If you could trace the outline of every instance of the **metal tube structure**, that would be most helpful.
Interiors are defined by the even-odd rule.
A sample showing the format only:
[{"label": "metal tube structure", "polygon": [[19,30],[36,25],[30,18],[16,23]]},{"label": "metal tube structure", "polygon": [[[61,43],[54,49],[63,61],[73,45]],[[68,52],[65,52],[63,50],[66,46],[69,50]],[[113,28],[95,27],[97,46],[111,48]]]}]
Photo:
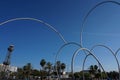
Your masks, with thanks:
[{"label": "metal tube structure", "polygon": [[82,48],[83,47],[79,44],[75,42],[68,42],[64,44],[59,48],[59,51],[58,49],[57,53],[55,57],[55,62],[56,62],[61,50],[65,47],[69,45],[75,45]]},{"label": "metal tube structure", "polygon": [[73,76],[74,72],[74,62],[76,55],[81,51],[85,51],[89,53],[87,54],[90,54],[96,59],[98,63],[100,63],[96,56],[89,50],[86,48],[81,48],[77,49],[74,53],[72,57],[71,66],[71,70],[73,77],[74,80],[74,74]]},{"label": "metal tube structure", "polygon": [[[57,61],[57,60],[61,50],[65,47],[69,45],[75,45],[79,47],[83,47],[81,45],[75,42],[68,42],[64,44],[59,48],[59,51],[58,49],[57,53],[55,57],[55,65]],[[59,78],[59,80],[60,80],[60,77],[58,75],[57,67],[56,65],[56,69],[55,69],[57,73],[57,75]]]},{"label": "metal tube structure", "polygon": [[[82,47],[83,43],[83,39],[82,41],[83,35],[83,31],[85,26],[85,22],[86,22],[88,17],[94,9],[95,9],[99,6],[107,3],[112,3],[118,5],[120,5],[120,2],[114,1],[108,0],[110,1],[104,1],[97,4],[92,8],[90,9],[84,18],[82,24],[82,26],[80,34],[80,43]],[[119,50],[119,48],[115,53],[114,55],[112,51],[112,53],[114,56],[116,60],[119,70],[119,80],[120,80],[120,68],[118,64],[119,64],[118,60],[116,56]],[[109,50],[111,51],[110,48]],[[105,46],[104,45],[104,47],[105,47]],[[106,48],[107,48],[107,47],[106,46]]]},{"label": "metal tube structure", "polygon": [[90,51],[94,50],[94,48],[99,47],[97,46],[103,47],[107,49],[111,52],[115,59],[118,67],[119,75],[119,80],[120,80],[120,67],[119,62],[116,56],[116,54],[112,51],[113,50],[108,47],[104,45],[99,44],[101,45],[96,45],[92,47]]},{"label": "metal tube structure", "polygon": [[120,50],[120,47],[115,53],[116,57],[117,55]]},{"label": "metal tube structure", "polygon": [[10,19],[6,21],[0,23],[0,27],[1,26],[10,22],[16,21],[19,20],[31,20],[36,21],[45,25],[51,29],[57,34],[58,34],[58,35],[65,44],[67,42],[64,38],[62,34],[56,30],[53,26],[41,20],[34,18],[24,17],[26,18],[16,18]]},{"label": "metal tube structure", "polygon": [[[18,20],[32,20],[32,21],[36,21],[43,24],[44,25],[51,29],[51,30],[54,31],[64,43],[67,43],[67,41],[64,39],[63,35],[55,29],[53,26],[41,20],[35,18],[30,18],[30,17],[23,17],[23,18],[13,18],[13,19],[10,19],[0,23],[0,26],[7,24],[6,24],[14,21],[18,21]],[[0,28],[1,28],[1,27]]]},{"label": "metal tube structure", "polygon": [[85,25],[86,22],[88,17],[94,9],[95,9],[99,6],[107,3],[112,3],[118,5],[120,5],[120,2],[109,0],[105,1],[104,1],[97,4],[89,10],[87,14],[85,16],[82,23],[82,27],[80,33],[80,43],[82,46],[83,43],[83,39],[82,41],[83,36],[83,32]]},{"label": "metal tube structure", "polygon": [[102,69],[103,71],[103,73],[104,71],[107,77],[108,79],[108,77],[105,70],[104,69],[101,63],[98,61],[97,60],[96,57],[95,57],[93,55],[89,54],[85,56],[87,57],[84,58],[82,69],[83,75],[83,80],[85,80],[84,74],[84,70],[86,59],[89,57],[87,56],[93,56],[94,57],[95,59],[98,63]]}]

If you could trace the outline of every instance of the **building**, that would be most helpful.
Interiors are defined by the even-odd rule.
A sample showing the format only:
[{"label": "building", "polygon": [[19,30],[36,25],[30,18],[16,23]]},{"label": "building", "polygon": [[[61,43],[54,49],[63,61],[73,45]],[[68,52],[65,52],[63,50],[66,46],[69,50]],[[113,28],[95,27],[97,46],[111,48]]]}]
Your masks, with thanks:
[{"label": "building", "polygon": [[11,65],[7,66],[2,65],[4,64],[0,64],[0,72],[5,70],[5,66],[6,68],[7,70],[13,72],[17,72],[17,67],[15,66],[9,66]]}]

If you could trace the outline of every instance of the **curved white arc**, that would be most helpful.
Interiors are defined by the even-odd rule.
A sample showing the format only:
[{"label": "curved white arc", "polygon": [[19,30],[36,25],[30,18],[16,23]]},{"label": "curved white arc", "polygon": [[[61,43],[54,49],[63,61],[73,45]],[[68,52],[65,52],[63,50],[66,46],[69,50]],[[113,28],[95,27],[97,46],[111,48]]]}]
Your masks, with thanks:
[{"label": "curved white arc", "polygon": [[59,55],[61,50],[66,46],[71,45],[75,45],[82,48],[83,47],[79,44],[75,42],[68,42],[64,44],[58,49],[60,50],[58,50],[55,58],[55,62],[56,62],[58,58],[58,54]]},{"label": "curved white arc", "polygon": [[[71,45],[75,45],[79,47],[83,47],[81,45],[75,42],[68,42],[64,44],[63,44],[59,49],[55,57],[55,63],[56,63],[61,50],[66,46]],[[57,69],[57,65],[56,68],[57,76],[59,77],[58,74]],[[60,79],[61,78],[59,78],[59,79]]]},{"label": "curved white arc", "polygon": [[115,53],[116,57],[117,55],[120,50],[120,47]]},{"label": "curved white arc", "polygon": [[111,52],[115,59],[118,67],[119,75],[119,80],[120,80],[120,67],[119,62],[115,54],[112,50],[112,49],[104,45],[98,44],[99,45],[94,45],[91,49],[90,51],[94,50],[94,48],[101,46],[99,47],[103,47],[107,49]]},{"label": "curved white arc", "polygon": [[[75,51],[72,57],[72,61],[71,61],[71,72],[72,72],[72,76],[74,74],[74,61],[76,56],[80,51],[87,51],[88,52],[88,54],[91,54],[93,57],[96,58],[96,59],[99,62],[99,60],[97,58],[91,51],[86,48],[80,48]],[[74,77],[74,76],[73,76]]]},{"label": "curved white arc", "polygon": [[92,56],[94,55],[89,54],[87,55],[86,56],[84,59],[82,67],[83,76],[83,80],[85,80],[84,73],[84,68],[86,60],[88,57],[88,56],[92,55],[91,56],[95,58],[95,59],[101,67],[103,71],[103,73],[104,71],[108,79],[108,75],[107,75],[105,70],[102,65],[99,61],[97,61],[96,57]]},{"label": "curved white arc", "polygon": [[13,21],[20,20],[31,20],[39,22],[45,25],[51,29],[58,34],[58,36],[62,39],[64,43],[68,43],[67,42],[62,35],[63,34],[59,34],[61,33],[57,31],[54,27],[47,23],[41,20],[35,18],[31,18],[28,17],[24,18],[16,18],[10,19],[6,21],[0,23],[0,26]]},{"label": "curved white arc", "polygon": [[110,0],[108,1],[104,1],[97,4],[89,10],[85,17],[84,18],[82,23],[82,27],[80,33],[80,44],[83,45],[82,37],[83,39],[82,35],[83,37],[83,31],[85,26],[84,26],[87,19],[91,12],[99,6],[106,3],[113,3],[117,5],[120,5],[120,3],[116,1],[112,1]]}]

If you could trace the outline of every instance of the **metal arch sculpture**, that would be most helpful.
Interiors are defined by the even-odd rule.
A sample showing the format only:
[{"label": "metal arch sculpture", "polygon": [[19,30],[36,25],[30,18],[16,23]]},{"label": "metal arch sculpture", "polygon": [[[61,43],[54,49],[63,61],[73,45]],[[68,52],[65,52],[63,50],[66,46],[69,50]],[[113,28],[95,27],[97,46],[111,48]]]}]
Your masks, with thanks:
[{"label": "metal arch sculpture", "polygon": [[[82,67],[83,79],[84,80],[85,80],[84,71],[85,64],[86,60],[88,57],[89,56],[91,56],[91,54],[90,54],[86,55],[86,57],[84,59]],[[102,64],[98,62],[98,63],[102,69],[105,74],[106,74],[106,75],[108,79],[108,74],[107,76],[106,72],[103,67]],[[95,59],[96,59],[96,58],[95,57]]]},{"label": "metal arch sculpture", "polygon": [[120,50],[120,47],[115,53],[116,57],[117,55]]},{"label": "metal arch sculpture", "polygon": [[120,80],[120,67],[119,62],[115,54],[112,50],[113,49],[111,49],[108,47],[104,45],[96,45],[92,47],[90,51],[91,51],[95,50],[93,49],[99,46],[102,47],[103,47],[107,49],[111,52],[115,59],[117,63],[119,74],[119,80]]},{"label": "metal arch sculpture", "polygon": [[47,23],[41,20],[35,18],[25,17],[23,18],[16,18],[10,19],[6,21],[0,23],[0,26],[8,23],[13,21],[20,20],[31,20],[36,21],[45,25],[51,29],[57,34],[58,34],[58,35],[64,43],[68,43],[67,42],[64,38],[61,33],[57,31],[54,27]]},{"label": "metal arch sculpture", "polygon": [[[117,56],[117,55],[120,50],[120,47],[115,53],[116,58]],[[119,69],[120,69],[120,68],[119,67]]]},{"label": "metal arch sculpture", "polygon": [[41,23],[49,28],[57,34],[61,40],[65,43],[67,43],[67,42],[64,38],[62,34],[56,30],[53,26],[41,20],[34,18],[26,17],[22,17],[24,18],[16,18],[10,19],[6,21],[0,23],[0,27],[1,26],[10,22],[16,21],[19,20],[29,20],[36,21],[40,23]]},{"label": "metal arch sculpture", "polygon": [[82,26],[80,34],[80,43],[82,46],[83,42],[82,40],[83,30],[85,26],[84,26],[87,19],[91,12],[99,6],[106,3],[113,3],[117,5],[120,5],[120,2],[114,1],[108,0],[110,1],[104,1],[97,4],[89,10],[85,17],[84,18],[82,24]]},{"label": "metal arch sculpture", "polygon": [[[120,2],[114,1],[108,0],[110,1],[104,1],[97,4],[92,8],[91,8],[85,16],[82,23],[82,26],[80,34],[80,42],[81,46],[83,46],[83,42],[82,37],[83,39],[82,35],[83,37],[83,30],[85,26],[85,23],[88,17],[94,9],[95,9],[99,6],[107,3],[112,3],[118,5],[120,5]],[[110,52],[111,51],[115,58],[118,65],[119,63],[117,57],[116,56],[118,52],[120,49],[118,49],[115,53],[110,49],[106,46],[103,47],[107,48]],[[119,80],[120,80],[120,69],[119,65],[118,66],[119,70],[118,68],[119,72]],[[115,54],[113,54],[113,53],[114,53]]]},{"label": "metal arch sculpture", "polygon": [[59,55],[61,50],[66,46],[70,45],[74,45],[78,46],[82,48],[83,47],[79,44],[75,42],[68,42],[64,44],[59,48],[59,51],[58,49],[57,53],[55,57],[55,63],[57,61],[58,55]]},{"label": "metal arch sculpture", "polygon": [[85,51],[89,53],[88,54],[92,55],[96,60],[99,64],[100,63],[96,56],[89,50],[86,48],[81,48],[77,49],[74,53],[72,57],[71,66],[71,71],[73,76],[74,70],[74,59],[75,59],[77,54],[81,51]]},{"label": "metal arch sculpture", "polygon": [[[79,44],[75,42],[69,42],[65,43],[61,46],[57,52],[56,56],[55,57],[55,64],[57,62],[58,56],[59,55],[61,50],[65,47],[69,45],[75,45],[82,48],[83,47]],[[57,67],[56,65],[55,69],[57,73],[57,75],[59,79],[60,80],[60,77],[58,75]]]}]

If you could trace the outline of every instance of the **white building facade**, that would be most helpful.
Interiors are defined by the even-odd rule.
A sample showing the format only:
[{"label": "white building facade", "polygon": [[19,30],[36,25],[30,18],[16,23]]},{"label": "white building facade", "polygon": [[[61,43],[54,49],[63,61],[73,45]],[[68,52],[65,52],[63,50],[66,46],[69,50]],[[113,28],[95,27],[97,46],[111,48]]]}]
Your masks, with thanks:
[{"label": "white building facade", "polygon": [[0,64],[0,72],[3,71],[7,70],[13,72],[17,72],[17,67],[13,66],[8,65],[10,66],[6,66],[2,64]]}]

